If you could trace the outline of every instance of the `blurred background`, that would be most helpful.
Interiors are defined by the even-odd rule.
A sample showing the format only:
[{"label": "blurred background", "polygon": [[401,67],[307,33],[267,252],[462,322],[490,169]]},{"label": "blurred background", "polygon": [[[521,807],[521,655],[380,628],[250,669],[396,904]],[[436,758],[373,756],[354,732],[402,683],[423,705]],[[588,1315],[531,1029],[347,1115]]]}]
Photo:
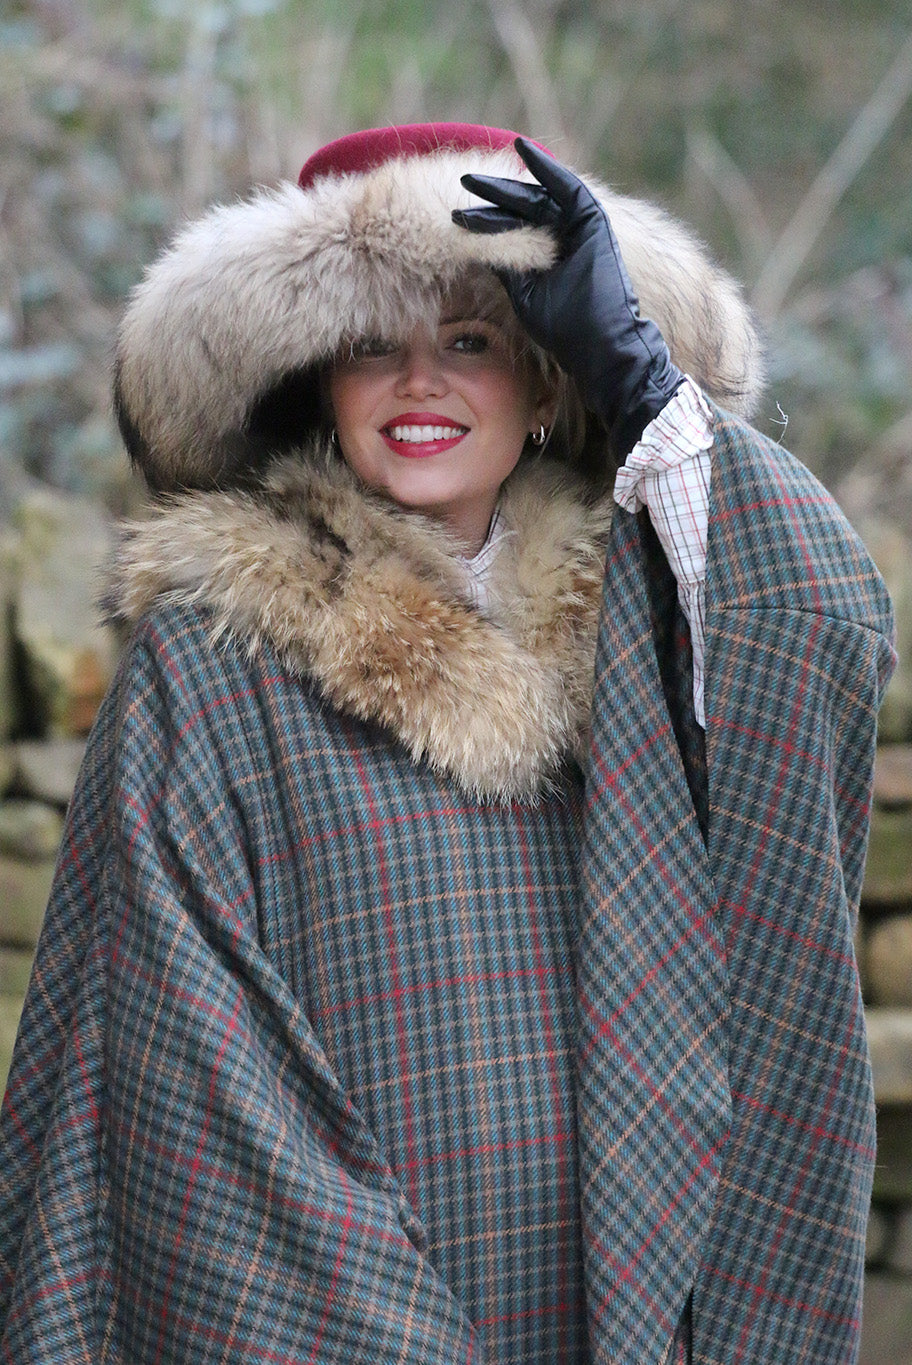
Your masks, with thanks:
[{"label": "blurred background", "polygon": [[111,340],[125,296],[177,223],[211,203],[290,177],[317,146],[356,127],[434,119],[486,122],[531,133],[562,158],[631,194],[653,198],[691,224],[745,287],[767,337],[770,378],[755,423],[803,457],[841,502],[887,576],[898,609],[901,662],[883,714],[871,853],[858,941],[879,1099],[881,1157],[871,1227],[863,1365],[912,1363],[912,206],[912,18],[908,0],[566,0],[195,0],[5,0],[0,11],[0,1009],[0,1083],[5,1073],[66,803],[85,734],[117,658],[118,640],[98,626],[93,602],[114,519],[142,502],[116,435],[109,399]]}]

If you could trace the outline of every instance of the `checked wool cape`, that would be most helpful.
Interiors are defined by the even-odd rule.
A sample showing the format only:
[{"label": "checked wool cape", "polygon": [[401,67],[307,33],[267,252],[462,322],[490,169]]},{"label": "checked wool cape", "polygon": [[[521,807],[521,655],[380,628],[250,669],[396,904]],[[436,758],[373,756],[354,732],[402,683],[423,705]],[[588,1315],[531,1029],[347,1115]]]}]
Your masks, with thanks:
[{"label": "checked wool cape", "polygon": [[[708,557],[705,745],[692,715],[687,641],[669,573],[644,516],[617,510],[597,553],[604,567],[586,773],[566,753],[538,792],[498,800],[412,753],[392,729],[339,704],[265,634],[252,652],[231,628],[212,639],[214,599],[169,593],[140,615],[115,685],[96,722],[66,830],[0,1123],[0,1361],[207,1365],[213,1362],[590,1362],[637,1365],[690,1358],[698,1365],[845,1365],[856,1358],[865,1227],[874,1157],[873,1095],[852,939],[864,863],[877,708],[893,662],[890,603],[868,555],[820,485],[787,453],[716,409]],[[253,517],[255,494],[205,504]],[[342,532],[320,521],[324,559],[336,553]]]}]

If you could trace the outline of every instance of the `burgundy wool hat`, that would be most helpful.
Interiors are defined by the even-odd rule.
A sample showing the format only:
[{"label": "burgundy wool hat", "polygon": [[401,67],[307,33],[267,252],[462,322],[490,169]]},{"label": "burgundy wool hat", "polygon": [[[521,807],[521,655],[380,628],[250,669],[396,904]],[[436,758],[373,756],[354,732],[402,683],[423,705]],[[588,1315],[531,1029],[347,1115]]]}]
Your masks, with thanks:
[{"label": "burgundy wool hat", "polygon": [[[358,131],[341,137],[327,144],[312,155],[303,166],[298,181],[299,187],[306,189],[323,176],[350,173],[364,173],[392,160],[424,155],[444,150],[465,151],[479,150],[498,151],[513,148],[517,134],[513,131],[468,123],[437,122],[389,126]],[[549,149],[535,141],[540,149],[550,155]]]}]

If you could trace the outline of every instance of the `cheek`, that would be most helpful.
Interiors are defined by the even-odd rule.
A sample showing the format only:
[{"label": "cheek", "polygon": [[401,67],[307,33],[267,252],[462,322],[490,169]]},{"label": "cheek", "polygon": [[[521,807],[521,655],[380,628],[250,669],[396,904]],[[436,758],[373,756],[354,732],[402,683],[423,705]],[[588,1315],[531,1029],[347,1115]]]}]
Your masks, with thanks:
[{"label": "cheek", "polygon": [[503,369],[493,370],[482,378],[477,391],[477,401],[481,409],[491,415],[496,414],[502,426],[523,429],[531,421],[535,406],[535,392],[531,377],[506,365]]},{"label": "cheek", "polygon": [[348,428],[358,422],[360,412],[364,405],[364,383],[350,375],[337,372],[330,375],[327,387],[329,414],[337,428]]}]

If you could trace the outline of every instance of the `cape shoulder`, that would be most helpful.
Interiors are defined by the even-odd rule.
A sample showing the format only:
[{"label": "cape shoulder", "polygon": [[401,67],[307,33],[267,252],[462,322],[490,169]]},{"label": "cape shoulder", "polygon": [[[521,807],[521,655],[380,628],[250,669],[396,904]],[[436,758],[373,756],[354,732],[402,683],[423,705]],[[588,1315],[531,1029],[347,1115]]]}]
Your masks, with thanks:
[{"label": "cape shoulder", "polygon": [[862,541],[827,490],[803,464],[779,444],[766,437],[740,419],[715,408],[707,565],[708,603],[716,610],[790,610],[810,612],[854,623],[880,633],[888,646],[894,637],[893,607],[882,579]]}]

